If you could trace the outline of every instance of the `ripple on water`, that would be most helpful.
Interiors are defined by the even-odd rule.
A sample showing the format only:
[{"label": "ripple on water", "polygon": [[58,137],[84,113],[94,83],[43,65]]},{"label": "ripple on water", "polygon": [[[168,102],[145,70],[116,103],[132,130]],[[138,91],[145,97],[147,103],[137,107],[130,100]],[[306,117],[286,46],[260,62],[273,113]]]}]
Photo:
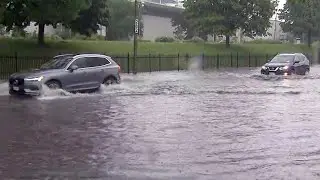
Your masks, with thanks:
[{"label": "ripple on water", "polygon": [[[320,99],[318,86],[320,78],[306,79],[298,77],[287,79],[280,77],[262,77],[253,71],[242,70],[205,72],[144,73],[133,76],[124,74],[122,84],[111,86],[102,86],[98,92],[89,94],[74,94],[61,91],[47,90],[43,97],[39,97],[40,101],[16,101],[2,96],[0,102],[0,147],[0,177],[26,177],[44,179],[50,177],[75,179],[79,177],[87,178],[118,179],[174,179],[319,179],[320,146],[318,142],[319,136],[319,103]],[[8,87],[0,85],[0,89],[6,91]],[[73,98],[67,101],[63,98]],[[310,77],[317,77],[311,73]]]}]

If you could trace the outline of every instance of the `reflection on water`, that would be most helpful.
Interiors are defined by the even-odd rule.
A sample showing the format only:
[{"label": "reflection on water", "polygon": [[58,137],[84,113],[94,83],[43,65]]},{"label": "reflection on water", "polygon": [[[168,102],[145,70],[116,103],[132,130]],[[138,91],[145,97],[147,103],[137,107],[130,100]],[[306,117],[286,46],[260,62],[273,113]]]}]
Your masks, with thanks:
[{"label": "reflection on water", "polygon": [[319,179],[320,169],[319,121],[320,115],[319,109],[320,75],[320,68],[315,67],[309,76],[274,77],[257,75],[258,70],[222,70],[214,72],[183,72],[147,73],[134,76],[124,74],[122,84],[100,88],[99,92],[88,94],[73,94],[62,91],[54,91],[46,90],[45,96],[34,98],[8,97],[6,84],[0,84],[0,179],[14,178],[19,179],[76,179],[80,177],[86,179],[239,179]]}]

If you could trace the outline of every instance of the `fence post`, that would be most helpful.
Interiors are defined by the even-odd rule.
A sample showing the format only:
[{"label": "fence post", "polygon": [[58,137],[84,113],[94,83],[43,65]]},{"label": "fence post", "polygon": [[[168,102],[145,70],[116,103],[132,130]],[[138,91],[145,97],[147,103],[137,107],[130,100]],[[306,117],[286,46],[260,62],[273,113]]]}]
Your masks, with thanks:
[{"label": "fence post", "polygon": [[180,53],[178,53],[178,71],[180,71]]},{"label": "fence post", "polygon": [[231,51],[230,58],[231,56],[231,62],[230,60],[231,64],[232,69],[233,67],[233,56]]},{"label": "fence post", "polygon": [[189,54],[187,52],[185,57],[186,59],[186,68],[188,71],[189,67]]},{"label": "fence post", "polygon": [[205,68],[205,62],[204,64],[205,60],[205,57],[203,52],[202,55],[202,70],[206,69]]},{"label": "fence post", "polygon": [[18,72],[18,56],[17,52],[14,53],[15,63],[15,72]]},{"label": "fence post", "polygon": [[219,69],[220,63],[219,52],[217,55],[217,69]]},{"label": "fence post", "polygon": [[251,53],[249,51],[249,67],[251,67]]},{"label": "fence post", "polygon": [[128,51],[127,58],[127,72],[129,75],[130,71],[130,54]]},{"label": "fence post", "polygon": [[239,56],[238,51],[236,57],[237,64],[237,68],[239,68]]},{"label": "fence post", "polygon": [[152,72],[151,63],[151,54],[149,52],[149,72],[151,73]]},{"label": "fence post", "polygon": [[255,67],[258,67],[258,59],[256,55],[255,56]]},{"label": "fence post", "polygon": [[161,57],[160,53],[158,54],[159,58],[159,71],[161,71]]}]

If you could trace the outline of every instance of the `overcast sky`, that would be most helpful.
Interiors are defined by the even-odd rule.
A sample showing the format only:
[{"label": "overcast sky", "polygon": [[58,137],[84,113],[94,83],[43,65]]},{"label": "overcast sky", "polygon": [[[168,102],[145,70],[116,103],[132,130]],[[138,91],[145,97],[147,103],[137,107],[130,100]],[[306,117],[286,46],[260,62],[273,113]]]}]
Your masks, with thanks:
[{"label": "overcast sky", "polygon": [[279,0],[279,8],[281,8],[282,10],[284,3],[285,5],[286,0]]},{"label": "overcast sky", "polygon": [[[286,3],[286,0],[279,0],[279,4],[278,9],[282,9],[284,4]],[[270,19],[275,19],[275,14],[274,16]]]}]

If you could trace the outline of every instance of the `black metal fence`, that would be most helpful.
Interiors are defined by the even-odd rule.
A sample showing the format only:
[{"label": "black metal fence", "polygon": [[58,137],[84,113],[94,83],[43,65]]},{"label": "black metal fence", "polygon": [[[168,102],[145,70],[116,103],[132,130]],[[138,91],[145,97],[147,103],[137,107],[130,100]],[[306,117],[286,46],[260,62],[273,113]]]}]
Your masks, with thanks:
[{"label": "black metal fence", "polygon": [[[243,67],[256,67],[261,66],[276,54],[267,54],[259,55],[247,53],[246,55],[237,53],[224,54],[208,55],[200,55],[196,56],[188,54],[181,54],[179,53],[174,55],[149,54],[145,55],[138,55],[136,59],[135,68],[133,61],[133,56],[129,54],[123,55],[110,55],[121,67],[122,73],[132,73],[135,69],[137,73],[138,72],[168,71],[173,70],[179,71],[182,70],[187,70],[193,62],[197,62],[200,64],[200,68],[204,70],[209,69],[217,69],[227,67],[232,67],[236,68]],[[29,56],[27,57],[23,56],[19,56],[16,52],[13,56],[0,56],[0,79],[4,79],[8,78],[10,74],[24,70],[38,68],[44,63],[52,59],[52,57],[41,57],[37,56],[33,57]],[[306,55],[310,58],[312,56]]]}]

